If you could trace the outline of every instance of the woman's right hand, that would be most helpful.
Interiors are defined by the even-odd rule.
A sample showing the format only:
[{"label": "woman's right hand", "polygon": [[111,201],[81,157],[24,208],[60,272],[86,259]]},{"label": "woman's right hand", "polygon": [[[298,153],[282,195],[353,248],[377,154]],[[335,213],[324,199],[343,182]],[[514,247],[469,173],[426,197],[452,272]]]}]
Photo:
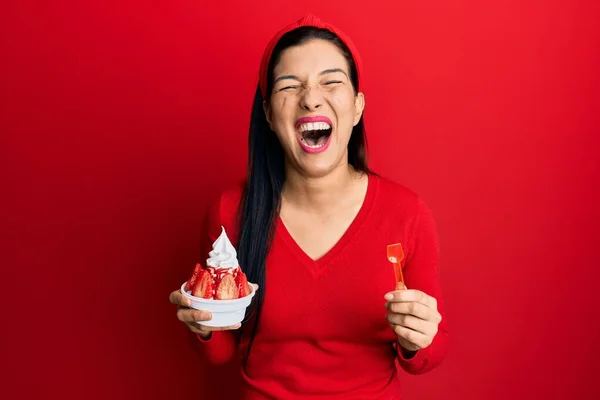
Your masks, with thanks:
[{"label": "woman's right hand", "polygon": [[242,324],[237,324],[232,326],[222,327],[210,327],[198,324],[195,322],[204,321],[208,321],[212,319],[212,314],[207,311],[198,310],[190,308],[191,304],[191,300],[183,296],[180,290],[176,290],[171,293],[169,297],[170,302],[178,306],[177,314],[177,318],[181,321],[186,324],[191,331],[197,334],[203,339],[209,339],[212,331],[236,330],[240,328]]}]

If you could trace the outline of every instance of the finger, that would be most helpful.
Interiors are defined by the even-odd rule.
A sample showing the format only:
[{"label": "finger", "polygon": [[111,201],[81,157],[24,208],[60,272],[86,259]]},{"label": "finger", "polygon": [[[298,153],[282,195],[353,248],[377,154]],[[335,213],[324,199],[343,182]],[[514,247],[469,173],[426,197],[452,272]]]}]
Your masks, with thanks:
[{"label": "finger", "polygon": [[192,322],[194,323],[186,323],[186,324],[190,330],[194,333],[201,334],[199,335],[205,336],[209,333],[213,332],[214,331],[218,331],[233,330],[241,328],[241,324],[231,326],[227,327],[210,327],[198,324],[199,323]]},{"label": "finger", "polygon": [[239,323],[231,326],[221,327],[213,327],[197,324],[196,325],[196,329],[198,329],[200,334],[201,333],[206,333],[214,331],[220,331],[235,330],[240,328],[241,327],[241,323]]},{"label": "finger", "polygon": [[186,324],[190,330],[194,333],[198,334],[205,335],[207,332],[202,329],[202,326],[201,326],[196,323],[186,323]]},{"label": "finger", "polygon": [[181,322],[191,323],[201,321],[207,321],[212,319],[212,314],[209,312],[200,310],[190,309],[186,309],[182,308],[177,311],[177,317]]},{"label": "finger", "polygon": [[254,291],[257,291],[259,287],[259,285],[254,283],[250,283],[251,286],[253,287]]},{"label": "finger", "polygon": [[177,290],[170,293],[169,297],[169,301],[174,304],[186,307],[188,307],[191,305],[191,301],[182,294],[180,290]]},{"label": "finger", "polygon": [[432,338],[419,332],[410,329],[400,325],[393,325],[393,329],[397,336],[404,339],[408,342],[416,346],[421,349],[428,347],[432,343]]},{"label": "finger", "polygon": [[418,318],[411,315],[401,314],[388,314],[386,317],[389,322],[395,325],[402,326],[425,335],[433,335],[436,328],[434,324],[428,322]]},{"label": "finger", "polygon": [[412,315],[423,320],[431,321],[435,320],[435,314],[436,314],[434,310],[420,303],[416,302],[389,302],[385,304],[386,309],[393,313],[402,314]]},{"label": "finger", "polygon": [[435,298],[426,294],[421,291],[413,289],[407,289],[405,290],[399,290],[387,293],[384,297],[387,300],[391,302],[418,302],[427,306],[431,308],[437,309],[437,302]]}]

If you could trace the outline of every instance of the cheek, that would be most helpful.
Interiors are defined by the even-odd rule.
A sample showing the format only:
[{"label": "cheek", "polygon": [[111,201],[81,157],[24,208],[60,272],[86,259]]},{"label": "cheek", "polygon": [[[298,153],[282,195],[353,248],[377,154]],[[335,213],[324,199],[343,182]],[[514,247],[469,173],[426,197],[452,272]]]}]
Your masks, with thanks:
[{"label": "cheek", "polygon": [[292,99],[288,96],[279,96],[276,100],[272,101],[271,107],[272,116],[272,120],[276,128],[277,127],[284,126],[287,120],[289,119],[293,112],[293,108],[292,107],[293,103]]},{"label": "cheek", "polygon": [[345,121],[354,119],[355,108],[354,104],[355,100],[354,96],[346,91],[334,95],[331,102],[333,109],[336,111],[338,118]]},{"label": "cheek", "polygon": [[355,110],[353,102],[343,101],[344,102],[339,102],[333,105],[336,115],[338,126],[340,129],[340,134],[341,132],[343,137],[345,132],[349,136],[354,125],[354,116]]},{"label": "cheek", "polygon": [[294,111],[293,107],[294,99],[289,96],[278,96],[277,98],[272,99],[271,108],[272,127],[281,143],[283,144],[294,141],[295,132],[289,129],[290,125],[290,120],[293,116]]}]

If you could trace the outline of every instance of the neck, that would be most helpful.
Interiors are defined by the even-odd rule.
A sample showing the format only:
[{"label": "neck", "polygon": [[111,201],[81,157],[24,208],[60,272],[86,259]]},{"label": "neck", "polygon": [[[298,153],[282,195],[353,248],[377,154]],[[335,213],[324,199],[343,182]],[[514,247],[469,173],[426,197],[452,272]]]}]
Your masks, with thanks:
[{"label": "neck", "polygon": [[360,184],[362,172],[358,172],[350,165],[346,163],[341,164],[328,174],[322,177],[307,177],[291,166],[289,164],[286,169],[286,178],[283,190],[283,201],[289,203],[293,203],[295,207],[306,208],[317,211],[326,211],[339,205],[340,195],[354,190],[355,186]]}]

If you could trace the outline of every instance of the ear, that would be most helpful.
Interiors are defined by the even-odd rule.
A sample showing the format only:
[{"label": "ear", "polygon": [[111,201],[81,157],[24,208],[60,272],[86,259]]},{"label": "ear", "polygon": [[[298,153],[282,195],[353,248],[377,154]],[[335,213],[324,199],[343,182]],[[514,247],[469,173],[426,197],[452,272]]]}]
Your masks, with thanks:
[{"label": "ear", "polygon": [[271,119],[271,112],[270,108],[267,104],[266,101],[263,101],[263,108],[265,115],[267,121],[271,129],[274,129],[272,128]]},{"label": "ear", "polygon": [[365,100],[364,95],[361,91],[356,95],[355,100],[355,107],[354,126],[356,126],[357,125],[361,118],[364,110],[365,104]]}]

